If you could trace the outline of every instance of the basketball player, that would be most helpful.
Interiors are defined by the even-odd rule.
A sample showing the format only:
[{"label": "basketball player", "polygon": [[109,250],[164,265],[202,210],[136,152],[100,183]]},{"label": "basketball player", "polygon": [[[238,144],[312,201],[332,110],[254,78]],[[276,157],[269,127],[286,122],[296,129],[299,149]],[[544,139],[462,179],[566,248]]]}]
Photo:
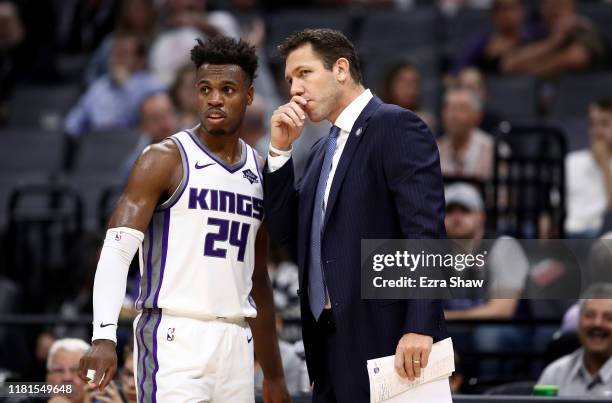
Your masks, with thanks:
[{"label": "basketball player", "polygon": [[80,377],[89,378],[102,389],[110,382],[116,371],[116,325],[125,292],[128,267],[138,249],[140,253],[141,286],[136,308],[141,311],[134,323],[136,383],[139,402],[254,402],[253,349],[264,370],[264,401],[269,402],[289,401],[283,375],[275,329],[271,287],[266,268],[267,238],[262,224],[263,216],[261,166],[256,152],[239,138],[246,107],[253,102],[253,84],[257,63],[255,49],[244,42],[222,37],[215,37],[203,44],[200,40],[190,53],[196,68],[200,124],[193,129],[183,131],[147,148],[134,165],[125,190],[112,216],[98,265],[94,285],[93,345],[80,362]]}]

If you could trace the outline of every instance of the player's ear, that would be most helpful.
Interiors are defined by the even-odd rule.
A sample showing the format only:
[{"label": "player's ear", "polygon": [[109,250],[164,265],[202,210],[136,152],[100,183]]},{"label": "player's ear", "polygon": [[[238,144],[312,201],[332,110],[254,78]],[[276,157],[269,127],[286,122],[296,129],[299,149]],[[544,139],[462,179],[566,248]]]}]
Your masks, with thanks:
[{"label": "player's ear", "polygon": [[247,92],[247,105],[251,105],[253,101],[254,97],[254,86],[251,84],[248,89]]}]

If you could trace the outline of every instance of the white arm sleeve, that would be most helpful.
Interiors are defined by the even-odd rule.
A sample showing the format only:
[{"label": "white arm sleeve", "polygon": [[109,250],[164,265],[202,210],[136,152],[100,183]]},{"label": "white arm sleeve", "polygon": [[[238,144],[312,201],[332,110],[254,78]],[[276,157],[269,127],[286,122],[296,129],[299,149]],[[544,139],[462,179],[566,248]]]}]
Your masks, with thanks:
[{"label": "white arm sleeve", "polygon": [[92,340],[103,339],[111,340],[116,343],[116,334],[118,317],[125,297],[128,270],[133,257],[138,250],[144,238],[144,234],[137,230],[125,227],[112,228],[107,231],[97,268],[94,281],[93,298],[93,335]]}]

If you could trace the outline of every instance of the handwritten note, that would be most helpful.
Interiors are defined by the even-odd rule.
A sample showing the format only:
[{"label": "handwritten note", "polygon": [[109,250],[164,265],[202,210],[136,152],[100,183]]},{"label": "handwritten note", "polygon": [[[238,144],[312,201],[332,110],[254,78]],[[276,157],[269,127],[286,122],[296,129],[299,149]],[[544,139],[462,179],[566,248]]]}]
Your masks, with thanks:
[{"label": "handwritten note", "polygon": [[[433,344],[427,367],[421,370],[421,375],[412,382],[398,376],[394,367],[394,356],[381,357],[376,359],[368,360],[367,365],[370,383],[370,387],[371,403],[379,403],[390,399],[400,394],[428,383],[439,381],[443,381],[450,376],[455,369],[454,362],[454,352],[451,338],[448,338]],[[449,382],[446,380],[446,386]],[[440,382],[436,383],[440,386]]]}]

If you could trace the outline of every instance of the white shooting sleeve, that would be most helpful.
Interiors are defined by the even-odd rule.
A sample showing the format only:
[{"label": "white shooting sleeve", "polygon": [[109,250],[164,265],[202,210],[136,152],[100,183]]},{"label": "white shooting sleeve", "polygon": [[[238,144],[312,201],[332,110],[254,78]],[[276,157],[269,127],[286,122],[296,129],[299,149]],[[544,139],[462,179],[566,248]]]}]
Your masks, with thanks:
[{"label": "white shooting sleeve", "polygon": [[140,231],[126,227],[112,228],[107,231],[97,268],[94,281],[93,298],[93,335],[92,340],[103,339],[111,340],[116,343],[116,333],[119,314],[125,297],[128,271],[131,262],[143,241],[145,235]]}]

